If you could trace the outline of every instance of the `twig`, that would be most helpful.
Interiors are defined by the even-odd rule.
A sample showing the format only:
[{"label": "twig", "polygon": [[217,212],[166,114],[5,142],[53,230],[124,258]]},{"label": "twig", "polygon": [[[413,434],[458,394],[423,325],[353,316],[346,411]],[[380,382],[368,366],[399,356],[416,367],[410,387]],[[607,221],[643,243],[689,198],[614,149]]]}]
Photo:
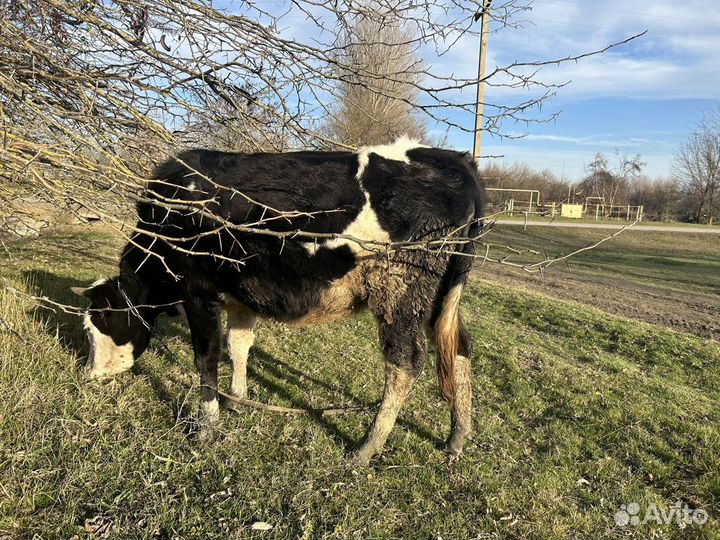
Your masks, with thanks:
[{"label": "twig", "polygon": [[253,400],[245,398],[239,398],[223,392],[217,391],[221,399],[221,404],[228,409],[235,410],[237,405],[242,405],[261,410],[272,412],[292,414],[301,414],[327,416],[332,416],[346,414],[354,412],[365,412],[374,410],[378,405],[368,407],[356,406],[340,408],[336,407],[322,408],[292,408],[266,404]]}]

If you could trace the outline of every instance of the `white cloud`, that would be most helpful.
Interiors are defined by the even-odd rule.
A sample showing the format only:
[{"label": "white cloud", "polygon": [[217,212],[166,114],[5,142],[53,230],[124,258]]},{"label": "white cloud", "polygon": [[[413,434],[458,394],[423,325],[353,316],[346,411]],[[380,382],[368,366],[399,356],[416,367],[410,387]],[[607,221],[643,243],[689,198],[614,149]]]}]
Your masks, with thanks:
[{"label": "white cloud", "polygon": [[538,141],[564,143],[568,143],[583,146],[592,146],[598,148],[627,148],[638,147],[648,144],[664,144],[664,141],[654,141],[647,139],[635,137],[630,137],[623,139],[614,138],[614,134],[609,134],[582,136],[554,135],[555,134],[533,134],[511,133],[510,137],[518,137],[523,141]]},{"label": "white cloud", "polygon": [[[562,98],[577,98],[612,96],[653,99],[691,98],[716,99],[720,85],[720,74],[716,60],[720,54],[720,18],[715,15],[717,8],[715,2],[692,0],[683,3],[682,13],[678,15],[676,3],[671,1],[609,0],[603,3],[577,2],[554,0],[537,0],[532,11],[521,16],[529,22],[519,29],[500,29],[489,36],[487,65],[488,73],[496,66],[505,66],[513,62],[552,60],[596,50],[645,30],[647,34],[641,38],[600,55],[546,67],[538,74],[536,79],[555,84],[572,81],[558,92]],[[472,79],[476,71],[476,62],[467,60],[477,58],[477,38],[466,38],[437,66],[445,73],[452,72]],[[487,87],[488,96],[494,99],[521,98],[534,91]]]}]

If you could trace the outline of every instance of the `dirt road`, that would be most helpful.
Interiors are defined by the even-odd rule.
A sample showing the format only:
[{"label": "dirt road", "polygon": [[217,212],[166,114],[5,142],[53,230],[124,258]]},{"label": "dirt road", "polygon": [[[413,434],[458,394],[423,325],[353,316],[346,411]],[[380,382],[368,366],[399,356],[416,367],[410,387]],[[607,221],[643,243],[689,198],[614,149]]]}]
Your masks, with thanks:
[{"label": "dirt road", "polygon": [[[684,233],[696,233],[720,235],[720,227],[713,227],[671,226],[662,225],[638,224],[632,227],[632,230],[637,231],[671,232]],[[526,225],[531,226],[574,228],[603,229],[616,230],[621,228],[626,224],[590,223],[546,222],[535,221],[528,221]],[[499,219],[494,222],[500,225],[524,225],[523,220],[515,220]]]},{"label": "dirt road", "polygon": [[611,278],[568,271],[557,268],[543,276],[508,267],[493,266],[485,269],[478,269],[474,272],[483,279],[543,293],[562,299],[571,300],[597,308],[607,312],[720,341],[720,299],[716,296],[684,291],[675,291],[642,285],[618,276]]}]

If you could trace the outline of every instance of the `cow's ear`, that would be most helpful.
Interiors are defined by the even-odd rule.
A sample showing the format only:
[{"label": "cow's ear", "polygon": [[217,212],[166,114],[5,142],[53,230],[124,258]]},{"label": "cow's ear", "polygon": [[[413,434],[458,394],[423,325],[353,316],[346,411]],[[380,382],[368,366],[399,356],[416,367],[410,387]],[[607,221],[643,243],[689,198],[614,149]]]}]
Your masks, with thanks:
[{"label": "cow's ear", "polygon": [[111,284],[111,280],[108,278],[102,278],[97,280],[91,284],[87,287],[72,287],[70,288],[73,293],[79,296],[91,299],[96,291],[100,292],[105,286]]},{"label": "cow's ear", "polygon": [[71,287],[71,291],[75,294],[82,297],[88,298],[89,296],[90,288],[76,287]]}]

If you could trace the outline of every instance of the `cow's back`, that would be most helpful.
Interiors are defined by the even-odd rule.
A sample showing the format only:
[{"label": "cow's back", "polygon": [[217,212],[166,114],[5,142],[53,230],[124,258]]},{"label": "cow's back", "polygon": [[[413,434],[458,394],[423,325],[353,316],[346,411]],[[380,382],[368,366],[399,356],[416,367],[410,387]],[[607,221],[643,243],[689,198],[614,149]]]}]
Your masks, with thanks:
[{"label": "cow's back", "polygon": [[[177,239],[152,248],[164,251],[165,259],[190,287],[204,286],[230,296],[259,314],[281,320],[312,322],[340,317],[361,309],[368,302],[386,307],[389,318],[402,300],[409,267],[412,280],[427,280],[429,288],[441,275],[447,259],[423,252],[393,254],[391,273],[382,243],[443,236],[473,217],[479,197],[476,168],[466,155],[451,151],[427,148],[409,148],[402,159],[385,158],[382,152],[305,152],[274,154],[245,154],[195,150],[185,152],[160,166],[147,194],[158,201],[140,204],[141,228]],[[290,231],[339,235],[335,239],[277,236]],[[271,234],[256,234],[234,230],[232,224],[266,230]]]}]

